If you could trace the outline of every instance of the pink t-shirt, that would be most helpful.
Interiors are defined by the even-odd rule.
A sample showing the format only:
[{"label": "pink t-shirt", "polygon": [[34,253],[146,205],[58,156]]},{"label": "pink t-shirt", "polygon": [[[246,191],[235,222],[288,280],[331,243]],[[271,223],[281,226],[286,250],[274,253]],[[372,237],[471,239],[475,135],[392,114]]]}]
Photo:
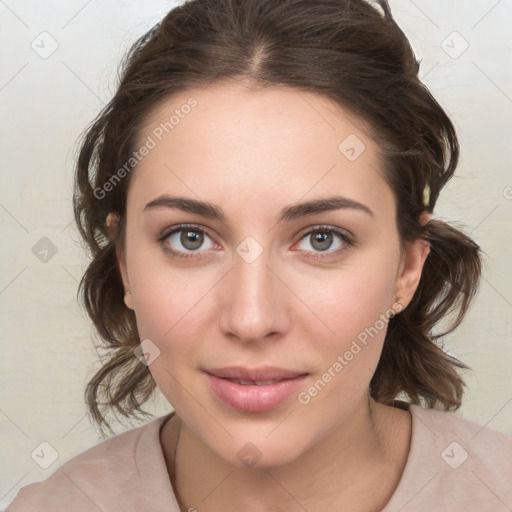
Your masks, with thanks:
[{"label": "pink t-shirt", "polygon": [[[398,486],[383,512],[510,512],[512,508],[512,437],[482,426],[451,413],[409,405],[408,409],[412,415],[412,435],[408,459]],[[30,484],[22,488],[5,512],[179,512],[179,508],[171,485],[160,441],[159,430],[170,414],[156,419],[143,426],[129,431],[102,442],[69,460],[44,481]]]}]

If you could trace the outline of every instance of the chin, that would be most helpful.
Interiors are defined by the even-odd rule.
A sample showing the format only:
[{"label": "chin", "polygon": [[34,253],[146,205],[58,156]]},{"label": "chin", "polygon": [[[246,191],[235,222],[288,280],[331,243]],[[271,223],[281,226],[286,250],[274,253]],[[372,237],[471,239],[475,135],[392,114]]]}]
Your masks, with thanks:
[{"label": "chin", "polygon": [[216,444],[214,451],[229,464],[238,468],[259,469],[269,469],[284,466],[293,462],[300,457],[308,449],[298,439],[305,439],[302,435],[297,439],[290,435],[273,433],[270,437],[274,436],[273,440],[260,435],[248,436],[246,430],[242,435],[238,436],[226,446]]}]

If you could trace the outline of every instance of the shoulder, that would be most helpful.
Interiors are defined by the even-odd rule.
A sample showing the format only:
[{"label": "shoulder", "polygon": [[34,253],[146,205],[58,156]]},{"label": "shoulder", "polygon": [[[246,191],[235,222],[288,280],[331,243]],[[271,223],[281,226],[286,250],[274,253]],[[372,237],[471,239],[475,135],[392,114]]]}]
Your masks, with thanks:
[{"label": "shoulder", "polygon": [[412,430],[409,456],[398,487],[384,512],[391,512],[395,510],[410,511],[436,510],[440,511],[471,510],[499,512],[512,509],[512,437],[463,418],[457,414],[409,405],[409,410],[412,416]]},{"label": "shoulder", "polygon": [[418,432],[418,442],[424,442],[433,443],[442,450],[439,455],[444,462],[451,468],[462,466],[467,461],[474,464],[478,464],[492,471],[495,479],[502,475],[506,475],[511,478],[507,481],[509,485],[512,478],[512,437],[506,434],[487,427],[461,417],[455,414],[433,409],[428,409],[417,406],[411,406],[411,413],[417,417],[416,426]]},{"label": "shoulder", "polygon": [[509,446],[512,441],[512,437],[506,434],[464,418],[455,413],[446,412],[435,409],[429,409],[414,405],[410,405],[410,412],[420,420],[427,422],[428,426],[435,431],[455,434],[467,439],[474,440],[479,439],[475,446],[476,447],[489,444],[496,446]]},{"label": "shoulder", "polygon": [[158,488],[157,497],[165,490],[170,491],[170,484],[159,439],[160,427],[168,416],[164,416],[156,419],[145,425],[128,431],[100,443],[74,457],[63,464],[44,481],[30,484],[22,488],[5,512],[43,512],[47,510],[52,512],[69,511],[71,504],[73,512],[105,511],[124,510],[153,510],[145,500],[143,505],[138,499],[147,493],[151,493],[155,484]]}]

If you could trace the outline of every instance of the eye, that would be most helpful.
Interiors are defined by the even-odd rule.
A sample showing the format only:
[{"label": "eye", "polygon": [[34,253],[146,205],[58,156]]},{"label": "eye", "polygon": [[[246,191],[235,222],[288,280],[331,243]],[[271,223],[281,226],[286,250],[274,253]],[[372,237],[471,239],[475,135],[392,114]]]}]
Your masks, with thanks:
[{"label": "eye", "polygon": [[337,228],[324,226],[318,226],[304,234],[301,238],[298,244],[304,243],[302,249],[308,252],[313,252],[314,258],[323,257],[320,253],[327,253],[328,256],[342,251],[353,245],[351,238],[341,230]]},{"label": "eye", "polygon": [[[158,240],[162,246],[163,250],[174,258],[180,259],[197,258],[203,257],[206,250],[219,247],[205,231],[196,225],[179,225],[173,227],[165,232]],[[304,234],[296,245],[306,242],[306,246],[299,249],[312,253],[310,257],[314,259],[330,256],[345,250],[354,244],[350,237],[338,228],[325,226],[317,226]]]},{"label": "eye", "polygon": [[165,232],[159,239],[163,249],[173,257],[178,258],[188,258],[201,257],[200,251],[215,248],[216,244],[212,240],[205,231],[194,225],[179,225]]}]

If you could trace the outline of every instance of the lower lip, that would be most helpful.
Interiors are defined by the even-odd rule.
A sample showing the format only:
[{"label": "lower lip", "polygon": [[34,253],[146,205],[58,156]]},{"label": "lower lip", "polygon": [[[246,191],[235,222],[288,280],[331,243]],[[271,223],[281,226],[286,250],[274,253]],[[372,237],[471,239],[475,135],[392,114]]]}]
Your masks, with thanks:
[{"label": "lower lip", "polygon": [[262,412],[275,408],[300,389],[309,375],[302,375],[295,378],[287,379],[271,384],[262,386],[252,385],[243,385],[206,373],[211,388],[218,398],[227,405],[240,411],[249,412]]}]

